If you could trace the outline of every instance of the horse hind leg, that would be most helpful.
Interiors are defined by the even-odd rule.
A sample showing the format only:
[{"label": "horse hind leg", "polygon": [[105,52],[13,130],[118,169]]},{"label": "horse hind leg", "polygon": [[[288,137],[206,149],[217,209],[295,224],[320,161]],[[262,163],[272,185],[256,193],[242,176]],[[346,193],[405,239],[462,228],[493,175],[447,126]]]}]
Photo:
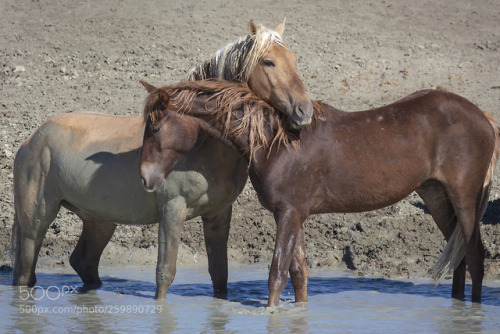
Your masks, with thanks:
[{"label": "horse hind leg", "polygon": [[[54,192],[43,186],[44,179],[39,182],[33,182],[25,187],[20,192],[20,187],[15,185],[15,216],[14,218],[12,251],[14,255],[14,266],[13,285],[33,286],[36,282],[35,268],[42,243],[48,228],[55,218],[60,208],[60,204],[55,198]],[[34,199],[30,194],[36,194]]]},{"label": "horse hind leg", "polygon": [[[422,198],[430,214],[447,241],[449,241],[457,224],[457,218],[451,201],[444,187],[440,182],[433,180],[429,180],[416,190],[417,194]],[[452,298],[460,299],[464,299],[466,268],[465,259],[462,259],[453,272],[452,293],[451,291]],[[440,266],[437,263],[433,270]],[[436,275],[441,276],[441,274],[437,274]]]},{"label": "horse hind leg", "polygon": [[471,179],[464,180],[460,180],[460,184],[450,185],[448,193],[457,217],[457,223],[455,228],[449,241],[445,247],[443,254],[448,253],[449,262],[451,267],[462,262],[464,257],[472,282],[472,291],[471,300],[474,302],[480,302],[481,298],[482,283],[484,274],[484,263],[485,251],[481,240],[480,231],[480,220],[486,207],[487,195],[488,190],[483,188],[482,181],[475,182]]},{"label": "horse hind leg", "polygon": [[[480,222],[486,210],[491,186],[491,182],[488,185],[484,186],[477,200],[476,211],[476,215],[472,232],[469,242],[467,243],[466,258],[467,263],[472,282],[471,301],[476,302],[481,302],[482,287],[482,283],[484,275],[484,266],[485,250],[480,233]],[[466,239],[468,236],[466,233]]]},{"label": "horse hind leg", "polygon": [[103,251],[113,235],[116,228],[114,223],[98,220],[92,217],[80,214],[79,215],[83,222],[82,232],[75,248],[70,257],[70,264],[77,273],[84,284],[89,285],[100,286],[102,283],[99,277],[98,270],[99,262]]}]

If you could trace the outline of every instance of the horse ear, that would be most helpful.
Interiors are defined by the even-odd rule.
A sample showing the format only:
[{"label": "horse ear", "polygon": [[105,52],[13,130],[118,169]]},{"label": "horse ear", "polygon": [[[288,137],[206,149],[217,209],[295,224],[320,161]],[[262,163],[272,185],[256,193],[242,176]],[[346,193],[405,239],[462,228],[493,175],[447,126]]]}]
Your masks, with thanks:
[{"label": "horse ear", "polygon": [[253,20],[254,19],[251,19],[248,24],[248,34],[252,37],[257,33],[258,27]]},{"label": "horse ear", "polygon": [[157,90],[158,92],[158,96],[159,100],[162,104],[165,109],[167,109],[168,105],[169,105],[170,97],[168,93],[165,89],[161,88]]},{"label": "horse ear", "polygon": [[284,18],[283,22],[275,28],[275,31],[281,36],[283,36],[285,26],[286,18]]},{"label": "horse ear", "polygon": [[138,81],[144,86],[146,90],[150,93],[157,89],[155,86],[151,85],[148,83],[142,80]]}]

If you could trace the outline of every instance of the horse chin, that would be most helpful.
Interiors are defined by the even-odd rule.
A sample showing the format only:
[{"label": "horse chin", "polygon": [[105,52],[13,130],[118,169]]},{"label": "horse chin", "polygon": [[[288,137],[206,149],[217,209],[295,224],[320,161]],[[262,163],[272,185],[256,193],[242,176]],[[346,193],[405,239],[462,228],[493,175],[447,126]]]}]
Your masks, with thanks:
[{"label": "horse chin", "polygon": [[298,122],[292,119],[290,119],[290,124],[292,128],[293,129],[298,130],[312,123],[312,119],[304,120],[300,120],[302,121]]},{"label": "horse chin", "polygon": [[155,191],[155,187],[149,188],[145,186],[145,188],[146,192],[151,193],[153,193]]}]

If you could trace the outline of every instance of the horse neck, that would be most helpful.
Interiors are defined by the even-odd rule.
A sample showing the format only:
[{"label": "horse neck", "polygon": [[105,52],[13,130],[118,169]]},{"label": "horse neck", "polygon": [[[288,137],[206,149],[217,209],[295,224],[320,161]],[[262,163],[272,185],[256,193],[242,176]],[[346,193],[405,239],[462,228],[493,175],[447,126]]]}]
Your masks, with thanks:
[{"label": "horse neck", "polygon": [[243,132],[237,135],[230,130],[236,125],[236,121],[231,121],[229,129],[226,129],[221,122],[213,122],[216,116],[208,113],[204,115],[197,115],[196,118],[198,118],[201,129],[213,137],[221,141],[227,145],[234,147],[237,150],[243,155],[249,157],[248,131]]},{"label": "horse neck", "polygon": [[[205,108],[206,102],[206,97],[197,97],[192,106],[192,110],[196,110],[197,112],[191,115],[197,118],[201,129],[213,137],[234,148],[239,151],[242,156],[246,157],[249,161],[253,161],[253,158],[264,154],[265,157],[266,148],[257,149],[254,156],[252,156],[254,152],[251,147],[250,138],[250,128],[240,129],[238,126],[244,115],[243,107],[235,109],[231,114],[231,120],[229,123],[217,119],[218,115],[214,113],[207,112]],[[270,127],[266,126],[263,132],[266,139],[269,145],[271,144],[274,138],[274,133]]]}]

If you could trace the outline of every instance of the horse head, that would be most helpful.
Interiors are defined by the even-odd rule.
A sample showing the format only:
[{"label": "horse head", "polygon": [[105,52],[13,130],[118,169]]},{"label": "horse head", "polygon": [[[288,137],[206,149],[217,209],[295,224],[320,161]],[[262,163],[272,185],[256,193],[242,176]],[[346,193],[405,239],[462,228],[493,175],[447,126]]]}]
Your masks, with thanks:
[{"label": "horse head", "polygon": [[191,70],[188,76],[188,80],[201,80],[211,78],[217,78],[232,81],[245,82],[255,94],[275,108],[288,116],[292,127],[297,128],[310,124],[313,113],[313,106],[305,89],[304,85],[297,72],[295,54],[286,47],[282,38],[285,25],[285,20],[274,30],[256,24],[251,19],[248,25],[248,35],[235,42],[228,44],[213,54],[210,59]]},{"label": "horse head", "polygon": [[272,41],[267,50],[262,52],[248,78],[248,84],[250,88],[255,94],[274,107],[288,115],[291,124],[295,129],[311,123],[313,112],[313,107],[305,89],[304,85],[297,72],[296,63],[297,62],[295,54],[285,47],[281,39],[284,29],[284,20],[274,31],[268,30],[262,26],[258,26],[251,20],[248,26],[249,36],[255,39],[260,38],[266,39]]},{"label": "horse head", "polygon": [[149,106],[145,107],[151,111],[145,117],[145,127],[142,150],[140,160],[140,173],[143,184],[147,191],[151,192],[164,186],[166,181],[165,178],[174,168],[175,164],[188,152],[194,147],[198,136],[198,128],[191,118],[183,119],[182,115],[170,110],[170,97],[164,89],[157,88],[145,82],[141,82],[150,94],[148,98]]}]

